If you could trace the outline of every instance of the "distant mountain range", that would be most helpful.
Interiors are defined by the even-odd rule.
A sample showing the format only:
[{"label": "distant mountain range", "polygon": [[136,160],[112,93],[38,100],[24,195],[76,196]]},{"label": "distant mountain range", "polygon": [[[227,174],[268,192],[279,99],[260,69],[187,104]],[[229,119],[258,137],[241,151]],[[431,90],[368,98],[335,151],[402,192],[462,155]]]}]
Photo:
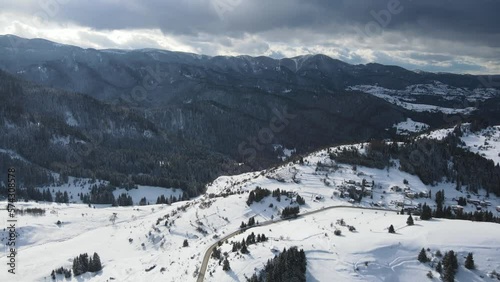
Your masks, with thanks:
[{"label": "distant mountain range", "polygon": [[[395,137],[397,129],[392,126],[408,119],[428,125],[431,129],[459,121],[479,121],[498,124],[500,115],[499,75],[487,77],[410,71],[399,67],[376,64],[352,65],[320,54],[281,59],[244,56],[208,56],[152,49],[130,50],[95,50],[60,44],[41,39],[26,39],[10,35],[0,37],[0,94],[3,103],[0,107],[0,152],[4,166],[21,161],[2,152],[14,152],[29,162],[30,169],[48,170],[68,175],[103,178],[121,186],[140,184],[185,188],[192,196],[202,192],[205,184],[221,174],[229,174],[267,167],[285,159],[291,151],[300,154],[330,145],[379,138]],[[33,185],[53,180],[41,176],[36,178],[26,173],[24,181]]]}]

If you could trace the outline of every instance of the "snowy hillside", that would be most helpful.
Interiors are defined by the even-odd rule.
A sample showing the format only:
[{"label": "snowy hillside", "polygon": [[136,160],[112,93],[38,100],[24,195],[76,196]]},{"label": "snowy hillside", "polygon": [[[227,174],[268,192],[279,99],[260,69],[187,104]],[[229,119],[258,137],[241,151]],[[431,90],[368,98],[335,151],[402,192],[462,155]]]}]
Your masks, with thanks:
[{"label": "snowy hillside", "polygon": [[500,126],[493,126],[476,133],[466,130],[463,137],[460,139],[466,144],[466,148],[473,152],[478,153],[485,158],[493,160],[496,164],[500,163]]},{"label": "snowy hillside", "polygon": [[[497,213],[495,207],[500,205],[500,199],[493,197],[487,198],[483,190],[478,194],[456,191],[454,183],[441,183],[434,187],[423,184],[418,177],[401,171],[395,166],[383,170],[337,163],[331,160],[329,155],[350,146],[341,146],[316,152],[304,158],[302,162],[290,163],[265,171],[220,177],[208,186],[207,194],[193,200],[166,205],[155,205],[132,207],[89,206],[81,204],[17,203],[18,208],[41,208],[46,211],[44,216],[19,215],[18,241],[19,249],[19,281],[42,281],[49,278],[51,270],[63,266],[71,269],[72,259],[82,253],[99,252],[104,269],[96,274],[84,274],[85,279],[91,281],[104,281],[113,279],[117,281],[197,281],[206,250],[220,239],[239,230],[241,223],[253,218],[263,226],[248,230],[244,234],[228,239],[229,242],[242,239],[252,232],[265,234],[270,240],[249,246],[250,255],[239,255],[229,250],[230,245],[224,244],[220,247],[227,253],[232,270],[225,273],[215,260],[210,259],[204,276],[207,281],[243,281],[261,267],[277,250],[297,246],[305,250],[308,261],[306,277],[311,281],[324,281],[333,277],[346,281],[363,281],[373,279],[400,281],[419,276],[423,279],[430,269],[428,265],[419,264],[416,257],[421,247],[430,248],[429,256],[438,249],[442,251],[453,249],[461,255],[473,251],[479,268],[473,272],[461,269],[457,277],[462,281],[477,281],[491,271],[500,272],[499,240],[500,225],[496,224],[436,219],[429,221],[417,221],[415,226],[405,228],[406,216],[396,215],[402,207],[413,209],[419,204],[426,203],[434,208],[435,200],[427,198],[443,188],[445,192],[445,205],[455,206],[457,197],[468,197],[483,203],[483,209]],[[296,220],[280,220],[281,211],[297,199],[297,194],[305,199],[305,205],[300,206],[300,214],[315,213]],[[250,192],[256,188],[286,191],[280,199],[270,196],[250,205],[246,203]],[[73,196],[89,187],[88,181],[72,179],[73,184],[49,189],[71,191]],[[135,201],[140,198],[156,199],[158,189],[150,186],[145,194],[138,190],[129,190]],[[357,231],[352,233],[345,228],[336,225],[336,220],[342,218],[349,224],[355,226]],[[398,234],[388,234],[386,228],[393,223]],[[476,205],[468,203],[463,211],[476,211]],[[343,235],[338,237],[332,234],[336,228],[341,229]],[[359,203],[351,198],[353,194],[362,196]],[[5,223],[7,212],[2,212],[0,218]],[[8,235],[4,229],[1,237],[4,242]],[[0,255],[0,261],[5,262],[6,252]],[[114,213],[117,218],[115,223],[110,220]],[[1,272],[0,281],[8,278]],[[351,207],[327,209],[336,206]],[[364,208],[386,209],[376,211]],[[357,144],[359,149],[367,144]],[[176,193],[165,189],[165,193]]]},{"label": "snowy hillside", "polygon": [[[500,126],[492,126],[482,130],[478,132],[472,132],[470,129],[470,124],[463,124],[461,128],[463,133],[461,140],[465,143],[462,147],[472,152],[477,153],[487,159],[493,160],[496,164],[500,163]],[[453,131],[452,128],[436,130],[426,134],[420,135],[423,137],[431,138],[440,140]]]},{"label": "snowy hillside", "polygon": [[413,121],[412,119],[408,118],[407,119],[407,120],[394,125],[393,127],[396,128],[396,133],[399,135],[408,135],[412,133],[419,132],[423,131],[429,128],[429,125],[428,125],[424,123]]},{"label": "snowy hillside", "polygon": [[[265,263],[281,250],[295,246],[304,250],[308,261],[307,270],[307,281],[426,281],[426,275],[430,270],[435,278],[440,276],[433,268],[436,264],[435,254],[439,249],[441,253],[451,249],[458,252],[459,265],[463,265],[464,258],[468,252],[473,252],[478,269],[473,271],[461,267],[456,277],[457,281],[494,281],[490,279],[484,279],[487,273],[500,267],[498,262],[500,239],[497,234],[500,230],[499,224],[440,220],[430,221],[417,221],[414,226],[406,226],[406,217],[391,212],[373,211],[361,211],[344,208],[340,208],[295,220],[283,222],[272,226],[254,228],[229,240],[239,242],[252,233],[269,235],[269,241],[249,246],[250,255],[243,255],[231,251],[231,243],[221,245],[221,251],[229,254],[232,271],[226,272],[222,271],[216,260],[212,259],[208,270],[214,273],[206,281],[245,281],[245,277],[249,277],[258,269],[262,269]],[[422,264],[416,259],[421,248],[429,249],[428,254],[435,262]],[[342,218],[346,224],[355,226],[356,231],[350,232],[346,226],[341,226],[336,222]],[[387,229],[390,224],[394,224],[397,234],[388,234]],[[334,235],[335,230],[341,230],[341,236]]]},{"label": "snowy hillside", "polygon": [[[347,91],[359,91],[373,95],[412,111],[423,112],[441,112],[445,114],[451,114],[455,113],[468,114],[475,110],[473,105],[478,101],[483,101],[500,95],[500,91],[492,88],[476,88],[471,90],[464,88],[458,88],[444,84],[436,80],[431,84],[421,84],[411,85],[401,90],[385,88],[377,85],[359,85],[346,87]],[[427,97],[432,97],[439,100],[452,101],[449,108],[418,100]],[[465,104],[463,100],[467,101]]]}]

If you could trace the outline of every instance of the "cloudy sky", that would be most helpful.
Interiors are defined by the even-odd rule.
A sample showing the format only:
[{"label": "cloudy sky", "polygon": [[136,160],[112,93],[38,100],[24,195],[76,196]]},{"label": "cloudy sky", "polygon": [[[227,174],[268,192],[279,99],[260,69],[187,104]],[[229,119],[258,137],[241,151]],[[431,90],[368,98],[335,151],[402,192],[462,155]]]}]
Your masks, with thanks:
[{"label": "cloudy sky", "polygon": [[63,43],[85,47],[134,49],[139,48],[156,48],[213,55],[265,55],[277,58],[308,54],[322,53],[355,64],[373,62],[398,65],[411,69],[465,73],[500,73],[500,0],[285,0],[90,0],[86,1],[72,0],[0,0],[0,34],[12,34],[29,38],[39,37]]}]

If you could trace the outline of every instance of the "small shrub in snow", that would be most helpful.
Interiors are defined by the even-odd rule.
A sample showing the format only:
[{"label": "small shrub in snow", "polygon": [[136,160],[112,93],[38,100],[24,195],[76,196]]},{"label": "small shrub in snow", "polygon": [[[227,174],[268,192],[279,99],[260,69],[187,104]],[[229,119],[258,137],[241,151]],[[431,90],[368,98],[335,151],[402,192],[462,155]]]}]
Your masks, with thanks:
[{"label": "small shrub in snow", "polygon": [[433,279],[433,275],[431,271],[430,270],[427,274],[427,276],[429,279]]},{"label": "small shrub in snow", "polygon": [[340,236],[341,234],[341,230],[338,229],[334,231],[334,233],[336,236]]},{"label": "small shrub in snow", "polygon": [[395,230],[393,226],[394,225],[390,225],[390,226],[388,230],[389,233],[395,233]]}]

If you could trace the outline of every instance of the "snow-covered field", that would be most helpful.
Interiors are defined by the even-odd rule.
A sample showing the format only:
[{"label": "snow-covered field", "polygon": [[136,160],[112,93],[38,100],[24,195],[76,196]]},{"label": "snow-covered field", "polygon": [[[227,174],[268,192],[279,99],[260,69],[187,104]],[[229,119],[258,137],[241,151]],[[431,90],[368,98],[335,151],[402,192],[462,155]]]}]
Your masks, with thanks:
[{"label": "snow-covered field", "polygon": [[[480,277],[493,270],[500,272],[500,225],[462,221],[434,220],[427,222],[417,221],[415,226],[405,228],[406,216],[397,215],[393,210],[401,208],[400,203],[409,206],[425,203],[435,207],[435,200],[414,195],[434,194],[439,190],[445,190],[445,205],[456,205],[455,198],[469,194],[455,190],[455,184],[443,182],[434,187],[423,184],[418,177],[398,170],[396,166],[382,170],[336,163],[328,155],[347,146],[318,151],[304,158],[304,163],[290,163],[268,170],[218,178],[207,187],[207,194],[191,200],[167,205],[154,205],[135,207],[90,206],[78,203],[77,194],[89,190],[91,180],[70,178],[70,183],[59,187],[48,187],[53,191],[68,191],[77,203],[65,204],[22,202],[17,203],[18,208],[38,207],[46,210],[45,216],[18,215],[18,272],[15,281],[49,281],[52,268],[71,267],[72,259],[82,253],[99,253],[104,269],[96,274],[85,274],[83,279],[73,277],[72,281],[148,281],[195,281],[206,250],[219,239],[237,230],[241,223],[253,217],[260,223],[280,220],[280,211],[296,197],[283,196],[280,202],[269,196],[260,202],[247,206],[248,193],[258,186],[271,190],[279,189],[293,192],[305,198],[306,204],[301,207],[301,213],[322,210],[327,207],[338,206],[387,208],[387,211],[341,208],[327,210],[298,219],[255,228],[228,240],[240,240],[251,232],[262,233],[272,239],[267,242],[249,246],[250,254],[242,256],[229,252],[232,271],[226,272],[212,259],[205,278],[210,281],[243,281],[273,256],[272,248],[297,246],[305,249],[308,262],[307,281],[422,281],[431,267],[418,263],[416,257],[421,247],[430,248],[429,256],[439,248],[442,252],[452,249],[459,252],[459,260],[462,264],[465,252],[473,252],[479,269],[474,271],[459,269],[458,281],[482,281]],[[156,187],[143,187],[128,192],[137,203],[144,195],[152,204],[161,193],[167,196],[181,191]],[[355,203],[341,190],[346,187],[359,188],[367,182],[367,193],[359,203]],[[491,206],[483,207],[498,216],[495,207],[500,205],[500,200],[495,197],[486,198],[485,192],[476,195],[470,194],[471,199],[488,200]],[[358,231],[353,233],[335,223],[341,218]],[[7,271],[1,271],[0,281],[12,281]],[[386,228],[393,223],[398,234],[388,234]],[[7,212],[0,210],[0,222],[7,222]],[[5,265],[7,252],[0,253],[0,264]],[[342,229],[342,236],[332,235],[336,227]],[[469,203],[464,211],[473,211],[477,208]],[[8,232],[4,229],[0,237],[4,243]],[[118,219],[114,223],[109,219],[116,213]],[[186,238],[190,246],[182,247]],[[476,140],[471,134],[469,145]],[[352,145],[361,149],[365,144]],[[126,190],[115,190],[116,195]],[[224,251],[231,247],[225,244]]]},{"label": "snow-covered field", "polygon": [[[267,260],[273,258],[278,251],[295,246],[304,250],[307,258],[307,281],[427,281],[427,272],[432,271],[435,278],[440,276],[432,267],[433,263],[421,263],[416,259],[421,248],[430,249],[426,256],[431,257],[439,250],[443,253],[452,249],[458,253],[458,261],[461,266],[456,277],[457,281],[493,281],[485,276],[493,270],[500,271],[500,243],[500,225],[496,224],[459,221],[441,220],[423,221],[417,220],[414,226],[406,226],[407,216],[398,215],[394,212],[372,211],[363,211],[341,208],[330,210],[310,216],[280,223],[275,225],[251,229],[231,239],[221,246],[221,250],[229,254],[232,271],[224,272],[215,259],[211,259],[208,271],[212,271],[212,276],[207,276],[207,281],[236,281],[245,281],[245,276],[249,277],[258,269],[262,269]],[[269,237],[269,241],[248,246],[249,254],[239,254],[231,250],[231,241],[239,242],[252,233],[256,234],[264,234]],[[477,268],[474,272],[463,268],[464,258],[468,252],[473,252]],[[345,223],[356,228],[355,232],[348,231],[347,227],[336,224],[338,219],[344,219]],[[397,234],[389,234],[387,230],[390,224],[394,225]],[[342,230],[341,236],[333,235],[336,229]]]}]

